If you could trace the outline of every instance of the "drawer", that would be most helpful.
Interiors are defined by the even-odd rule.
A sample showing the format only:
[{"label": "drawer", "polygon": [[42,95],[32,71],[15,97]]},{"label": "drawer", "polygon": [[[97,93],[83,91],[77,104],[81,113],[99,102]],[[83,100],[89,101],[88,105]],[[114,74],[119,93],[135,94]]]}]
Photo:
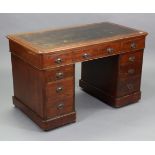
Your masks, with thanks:
[{"label": "drawer", "polygon": [[92,47],[87,48],[75,51],[73,54],[73,61],[76,62],[81,62],[93,59],[100,58],[104,57],[105,56],[116,54],[120,51],[121,43],[119,42],[110,42],[112,43],[105,44],[95,45]]},{"label": "drawer", "polygon": [[118,83],[117,90],[117,97],[122,97],[120,96],[128,95],[134,92],[139,91],[140,91],[140,88],[141,76],[135,76],[131,78],[121,79],[120,80]]},{"label": "drawer", "polygon": [[52,67],[50,68],[54,67],[61,66],[68,64],[72,64],[72,53],[70,52],[71,53],[67,52],[69,53],[55,54],[49,54],[43,55],[43,64],[44,68],[48,68]]},{"label": "drawer", "polygon": [[143,59],[143,50],[139,50],[137,51],[131,52],[123,54],[120,55],[119,60],[120,65],[129,64],[137,63],[141,63]]},{"label": "drawer", "polygon": [[73,96],[74,90],[74,78],[67,78],[67,79],[56,82],[53,82],[46,85],[46,98],[47,102],[49,102],[53,100],[57,100],[56,99],[65,97],[69,96]]},{"label": "drawer", "polygon": [[101,45],[99,48],[100,52],[101,51],[103,55],[104,56],[114,55],[120,52],[121,46],[121,42],[112,42],[110,43]]},{"label": "drawer", "polygon": [[123,41],[122,46],[122,50],[125,51],[130,51],[134,50],[143,49],[145,48],[145,38],[144,37],[142,38],[136,38],[130,39]]},{"label": "drawer", "polygon": [[74,65],[67,65],[64,67],[58,67],[53,69],[47,70],[45,70],[45,81],[47,82],[51,82],[55,81],[62,80],[69,77],[74,77]]},{"label": "drawer", "polygon": [[142,63],[138,62],[140,63],[136,63],[130,64],[120,65],[119,70],[119,77],[124,78],[131,77],[137,75],[141,75]]},{"label": "drawer", "polygon": [[81,62],[97,58],[104,56],[103,55],[101,51],[100,52],[98,48],[91,48],[89,49],[85,49],[77,50],[73,52],[73,61],[76,62]]},{"label": "drawer", "polygon": [[65,114],[70,113],[74,111],[75,111],[74,100],[73,102],[73,97],[69,98],[67,98],[53,102],[50,104],[50,102],[47,106],[47,117],[49,118],[54,117],[58,116],[57,117]]}]

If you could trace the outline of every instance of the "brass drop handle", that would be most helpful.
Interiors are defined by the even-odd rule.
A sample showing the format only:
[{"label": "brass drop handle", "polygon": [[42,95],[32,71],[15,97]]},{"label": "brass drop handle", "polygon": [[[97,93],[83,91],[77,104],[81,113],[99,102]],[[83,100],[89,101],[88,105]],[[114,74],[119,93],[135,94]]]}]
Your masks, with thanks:
[{"label": "brass drop handle", "polygon": [[128,72],[128,74],[134,74],[135,72],[135,70],[133,69],[129,69]]},{"label": "brass drop handle", "polygon": [[64,103],[60,103],[57,105],[57,109],[60,110],[64,108]]},{"label": "brass drop handle", "polygon": [[137,43],[133,42],[131,44],[131,49],[135,49],[136,48],[136,44]]},{"label": "brass drop handle", "polygon": [[56,90],[57,93],[61,92],[63,89],[63,87],[57,87]]},{"label": "brass drop handle", "polygon": [[64,74],[63,72],[59,72],[57,73],[56,74],[56,78],[59,79],[63,78]]},{"label": "brass drop handle", "polygon": [[57,58],[55,61],[55,63],[60,64],[62,63],[62,59],[61,58]]},{"label": "brass drop handle", "polygon": [[131,62],[134,62],[135,60],[135,56],[131,56],[127,59]]},{"label": "brass drop handle", "polygon": [[85,53],[81,56],[85,59],[88,59],[90,56],[90,54],[86,53]]},{"label": "brass drop handle", "polygon": [[112,48],[107,48],[107,52],[110,54],[112,54],[114,51],[114,49]]}]

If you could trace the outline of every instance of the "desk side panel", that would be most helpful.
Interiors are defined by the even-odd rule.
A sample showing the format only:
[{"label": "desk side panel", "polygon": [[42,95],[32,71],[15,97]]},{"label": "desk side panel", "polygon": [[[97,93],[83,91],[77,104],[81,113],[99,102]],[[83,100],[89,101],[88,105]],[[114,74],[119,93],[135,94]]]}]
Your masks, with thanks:
[{"label": "desk side panel", "polygon": [[28,46],[25,46],[16,42],[12,40],[9,40],[9,44],[10,52],[17,56],[24,61],[36,68],[41,69],[42,69],[42,55],[36,54],[30,49],[29,48]]},{"label": "desk side panel", "polygon": [[43,83],[43,75],[42,71],[40,71],[34,68],[30,65],[26,63],[16,56],[12,54],[11,56],[12,62],[13,81],[14,87],[14,96],[26,106],[42,118],[44,117],[43,110],[43,87],[42,89]]}]

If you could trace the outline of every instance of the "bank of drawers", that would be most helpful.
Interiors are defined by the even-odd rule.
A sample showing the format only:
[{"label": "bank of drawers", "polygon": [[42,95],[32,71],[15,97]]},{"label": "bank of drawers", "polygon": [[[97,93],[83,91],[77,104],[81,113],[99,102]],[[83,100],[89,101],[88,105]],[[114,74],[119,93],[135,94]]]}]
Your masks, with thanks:
[{"label": "bank of drawers", "polygon": [[106,43],[102,44],[94,45],[87,47],[81,48],[74,50],[65,51],[61,53],[57,54],[48,54],[43,56],[43,64],[45,68],[52,68],[45,71],[46,93],[46,97],[47,117],[49,118],[57,116],[66,114],[74,111],[74,64],[77,62],[81,62],[95,59],[115,55],[120,54],[119,58],[119,62],[117,90],[117,97],[128,95],[132,93],[140,90],[141,70],[142,67],[143,49],[145,46],[145,39],[141,37],[142,38],[136,38],[128,39],[121,41],[114,41],[110,43],[106,44]]},{"label": "bank of drawers", "polygon": [[121,54],[119,60],[119,72],[118,79],[117,91],[117,95],[118,97],[131,94],[132,93],[140,90],[141,75],[142,65],[143,54],[143,50],[137,50],[139,51],[128,52],[130,53]]},{"label": "bank of drawers", "polygon": [[141,75],[142,68],[143,54],[143,50],[145,46],[145,40],[142,36],[141,38],[132,38],[123,41],[121,47],[122,51],[125,51],[126,53],[120,55],[119,58],[119,70],[117,90],[117,95],[118,97],[128,95],[134,92],[139,91],[140,91]]},{"label": "bank of drawers", "polygon": [[75,111],[74,102],[74,65],[67,65],[63,67],[58,67],[53,69],[47,70],[45,72],[45,78],[46,86],[45,90],[46,94],[46,106],[47,118],[57,117]]},{"label": "bank of drawers", "polygon": [[125,39],[118,41],[114,41],[106,43],[104,43],[88,46],[80,47],[82,48],[71,49],[63,51],[63,50],[56,54],[52,53],[43,55],[43,67],[46,68],[52,68],[66,65],[71,64],[73,64],[77,62],[81,62],[104,57],[112,55],[114,55],[129,51],[134,51],[139,49],[143,49],[145,46],[145,38],[143,37],[134,37],[136,38]]},{"label": "bank of drawers", "polygon": [[62,51],[62,53],[58,54],[48,54],[43,56],[43,66],[46,68],[52,68],[62,66],[69,64],[73,64],[77,62],[81,62],[88,61],[88,60],[100,58],[119,53],[121,48],[121,42],[119,41],[115,41],[107,44],[106,43],[102,44],[88,46],[81,48],[73,49],[75,50]]}]

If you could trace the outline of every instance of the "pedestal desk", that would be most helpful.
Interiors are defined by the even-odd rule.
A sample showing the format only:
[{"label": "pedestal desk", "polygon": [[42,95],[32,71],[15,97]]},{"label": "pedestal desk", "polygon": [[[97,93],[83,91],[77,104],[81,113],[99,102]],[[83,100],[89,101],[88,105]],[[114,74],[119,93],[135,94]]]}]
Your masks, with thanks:
[{"label": "pedestal desk", "polygon": [[22,110],[26,114],[44,130],[49,130],[66,124],[76,122],[75,101],[75,63],[82,62],[81,77],[79,84],[82,89],[93,96],[114,107],[121,107],[136,102],[140,99],[141,95],[140,87],[142,67],[143,53],[145,45],[145,38],[147,34],[146,32],[137,30],[130,28],[107,22],[102,23],[98,23],[75,27],[67,28],[57,30],[49,30],[31,33],[25,33],[8,36],[11,54],[13,78],[14,90],[13,102],[15,106]]}]

